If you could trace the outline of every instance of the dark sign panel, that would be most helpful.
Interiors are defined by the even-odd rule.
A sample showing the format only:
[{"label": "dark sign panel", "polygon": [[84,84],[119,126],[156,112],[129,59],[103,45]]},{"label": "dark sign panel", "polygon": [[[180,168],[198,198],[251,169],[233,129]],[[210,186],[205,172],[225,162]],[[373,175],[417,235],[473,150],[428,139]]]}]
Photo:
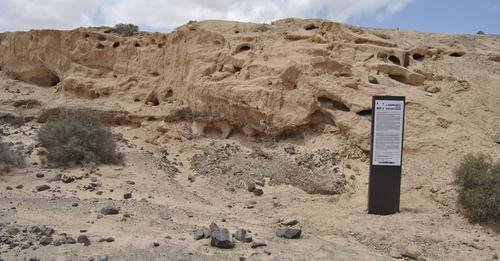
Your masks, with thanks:
[{"label": "dark sign panel", "polygon": [[387,96],[374,96],[372,102],[372,120],[370,170],[369,187],[368,212],[374,214],[392,214],[399,211],[401,173],[405,106],[405,97]]}]

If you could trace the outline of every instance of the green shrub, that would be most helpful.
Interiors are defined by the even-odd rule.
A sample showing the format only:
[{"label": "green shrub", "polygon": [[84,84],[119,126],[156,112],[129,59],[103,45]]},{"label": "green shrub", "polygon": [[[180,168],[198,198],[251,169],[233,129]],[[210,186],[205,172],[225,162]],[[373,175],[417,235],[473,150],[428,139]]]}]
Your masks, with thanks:
[{"label": "green shrub", "polygon": [[135,33],[139,31],[139,27],[137,25],[131,24],[127,24],[119,23],[121,24],[116,24],[113,30],[114,32],[123,36],[131,36]]},{"label": "green shrub", "polygon": [[478,154],[469,154],[465,156],[454,171],[456,178],[456,182],[459,186],[458,193],[458,202],[462,208],[465,214],[471,222],[490,222],[500,227],[500,162],[493,163],[486,155],[480,153]]},{"label": "green shrub", "polygon": [[49,164],[54,165],[66,165],[90,163],[104,164],[111,163],[118,163],[122,160],[121,155],[117,152],[116,145],[111,132],[108,128],[104,126],[99,118],[92,114],[81,112],[71,112],[62,118],[47,122],[38,132],[38,139],[43,147],[47,150],[47,159]]},{"label": "green shrub", "polygon": [[0,138],[0,171],[5,171],[5,172],[9,171],[11,167],[20,167],[24,165],[24,157],[21,151],[13,149],[12,145],[10,143],[2,142]]}]

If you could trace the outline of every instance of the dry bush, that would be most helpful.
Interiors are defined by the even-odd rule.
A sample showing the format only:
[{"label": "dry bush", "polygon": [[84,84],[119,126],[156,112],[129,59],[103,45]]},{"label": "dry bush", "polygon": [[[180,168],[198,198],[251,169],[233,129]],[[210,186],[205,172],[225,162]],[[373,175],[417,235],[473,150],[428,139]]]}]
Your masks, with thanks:
[{"label": "dry bush", "polygon": [[0,171],[5,171],[5,172],[9,171],[11,167],[20,167],[24,165],[24,157],[21,151],[17,150],[14,149],[10,143],[2,142],[0,137]]},{"label": "dry bush", "polygon": [[78,112],[72,112],[60,119],[56,119],[48,122],[38,131],[38,139],[43,147],[47,150],[47,159],[50,165],[66,165],[92,163],[101,164],[114,163],[118,163],[122,161],[122,156],[117,151],[116,145],[112,133],[109,128],[105,127],[101,120],[94,113]]},{"label": "dry bush", "polygon": [[123,36],[131,36],[135,33],[139,31],[139,27],[137,25],[131,24],[125,24],[121,23],[115,25],[113,31]]},{"label": "dry bush", "polygon": [[459,185],[458,194],[458,202],[462,208],[464,213],[471,222],[489,222],[494,224],[500,228],[500,162],[493,163],[491,159],[482,153],[477,154],[469,154],[465,156],[454,171],[456,179],[456,183]]}]

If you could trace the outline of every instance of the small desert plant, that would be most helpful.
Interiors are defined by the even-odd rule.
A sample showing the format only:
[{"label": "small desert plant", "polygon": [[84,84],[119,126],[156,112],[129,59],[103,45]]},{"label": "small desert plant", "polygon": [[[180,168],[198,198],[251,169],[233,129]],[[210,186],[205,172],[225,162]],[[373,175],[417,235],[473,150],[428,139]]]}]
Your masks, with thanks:
[{"label": "small desert plant", "polygon": [[456,178],[456,182],[459,186],[458,193],[458,202],[462,208],[465,214],[471,222],[490,222],[500,227],[500,162],[493,163],[490,158],[483,154],[478,154],[469,154],[464,157],[454,171]]},{"label": "small desert plant", "polygon": [[131,24],[127,24],[119,23],[121,24],[116,24],[114,27],[114,32],[119,34],[123,36],[131,36],[135,33],[139,31],[139,27],[137,25]]},{"label": "small desert plant", "polygon": [[20,167],[24,165],[24,157],[21,151],[13,149],[12,145],[10,143],[2,142],[0,138],[0,172],[5,171],[5,172],[9,171],[11,167]]},{"label": "small desert plant", "polygon": [[63,118],[47,122],[38,132],[38,139],[47,152],[47,159],[49,164],[56,165],[64,165],[92,163],[100,164],[113,163],[118,163],[122,160],[121,155],[117,152],[116,145],[111,132],[101,121],[96,115],[84,112],[67,113]]}]

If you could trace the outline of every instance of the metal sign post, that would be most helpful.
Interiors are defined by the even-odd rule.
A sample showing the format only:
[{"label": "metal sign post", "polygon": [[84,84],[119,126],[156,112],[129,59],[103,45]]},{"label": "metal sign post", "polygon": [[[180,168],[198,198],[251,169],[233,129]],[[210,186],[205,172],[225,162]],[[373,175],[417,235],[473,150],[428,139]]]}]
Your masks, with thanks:
[{"label": "metal sign post", "polygon": [[405,97],[397,96],[374,96],[372,100],[372,117],[370,170],[368,196],[368,213],[373,214],[387,215],[399,212],[400,200],[400,192],[402,165],[402,157],[405,109]]}]

